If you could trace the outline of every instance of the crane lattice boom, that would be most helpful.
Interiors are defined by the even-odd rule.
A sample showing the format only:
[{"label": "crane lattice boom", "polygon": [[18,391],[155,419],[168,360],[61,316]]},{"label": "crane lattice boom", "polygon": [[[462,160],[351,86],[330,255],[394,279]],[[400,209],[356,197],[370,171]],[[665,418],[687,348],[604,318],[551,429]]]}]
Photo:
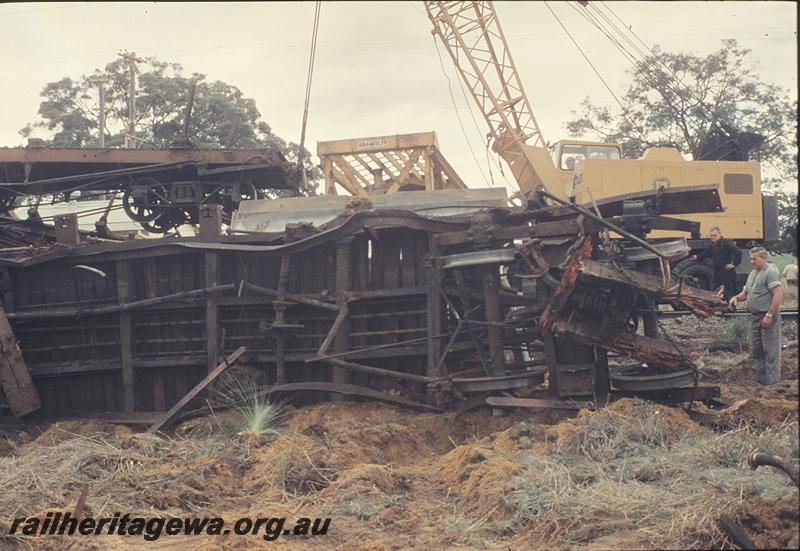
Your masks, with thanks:
[{"label": "crane lattice boom", "polygon": [[434,33],[444,44],[463,80],[469,89],[489,127],[494,150],[508,162],[522,191],[526,193],[538,185],[544,185],[556,193],[560,192],[557,176],[546,149],[547,145],[532,111],[492,3],[488,1],[471,2],[461,1],[426,1],[425,6],[430,20],[434,27]]},{"label": "crane lattice boom", "polygon": [[429,17],[434,26],[434,33],[439,36],[477,102],[491,130],[492,138],[497,139],[510,131],[524,143],[542,147],[546,145],[520,80],[492,2],[472,2],[452,1],[448,2],[425,2]]}]

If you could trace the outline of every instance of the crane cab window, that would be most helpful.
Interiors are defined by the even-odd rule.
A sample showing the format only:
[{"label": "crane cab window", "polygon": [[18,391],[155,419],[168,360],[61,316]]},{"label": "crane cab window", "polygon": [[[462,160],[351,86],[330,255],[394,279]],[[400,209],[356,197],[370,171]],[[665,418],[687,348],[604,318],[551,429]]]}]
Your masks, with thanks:
[{"label": "crane cab window", "polygon": [[561,150],[560,162],[557,165],[563,170],[574,170],[576,164],[585,159],[620,159],[619,149],[615,146],[572,144],[564,144]]}]

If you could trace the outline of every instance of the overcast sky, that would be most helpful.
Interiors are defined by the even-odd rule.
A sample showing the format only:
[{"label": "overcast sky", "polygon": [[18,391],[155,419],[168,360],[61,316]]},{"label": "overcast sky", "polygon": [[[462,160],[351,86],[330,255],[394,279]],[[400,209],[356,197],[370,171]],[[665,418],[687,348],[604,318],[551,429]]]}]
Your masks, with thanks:
[{"label": "overcast sky", "polygon": [[[246,96],[254,98],[263,117],[280,137],[299,142],[314,2],[268,3],[94,3],[0,4],[0,57],[3,73],[0,107],[0,146],[23,145],[18,130],[35,118],[43,84],[68,76],[75,78],[101,68],[123,50],[183,64],[186,74],[197,71],[239,87]],[[501,183],[496,156],[487,153],[482,141],[488,129],[476,111],[470,113],[447,53],[439,46],[458,111],[453,104],[431,35],[431,26],[420,2],[326,2],[322,5],[306,147],[315,154],[316,141],[436,130],[441,151],[472,188],[488,184],[490,162],[496,183]],[[720,47],[722,39],[735,38],[752,52],[763,80],[797,93],[797,15],[795,2],[607,2],[608,6],[649,45],[704,55]],[[549,142],[568,137],[563,125],[587,94],[597,103],[610,104],[614,101],[542,2],[497,2],[496,9],[543,134]],[[590,26],[565,3],[553,1],[550,5],[617,93],[626,83],[627,62],[599,31]]]}]

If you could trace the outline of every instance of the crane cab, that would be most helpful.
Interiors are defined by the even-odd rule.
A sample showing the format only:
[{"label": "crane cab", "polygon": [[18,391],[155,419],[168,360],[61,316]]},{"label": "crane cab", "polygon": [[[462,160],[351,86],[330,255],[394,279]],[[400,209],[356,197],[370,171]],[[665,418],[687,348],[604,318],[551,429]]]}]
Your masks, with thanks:
[{"label": "crane cab", "polygon": [[572,185],[575,169],[578,163],[587,159],[618,160],[622,158],[622,151],[619,144],[605,142],[570,140],[560,140],[549,147],[551,158],[557,170],[564,190],[569,189]]}]

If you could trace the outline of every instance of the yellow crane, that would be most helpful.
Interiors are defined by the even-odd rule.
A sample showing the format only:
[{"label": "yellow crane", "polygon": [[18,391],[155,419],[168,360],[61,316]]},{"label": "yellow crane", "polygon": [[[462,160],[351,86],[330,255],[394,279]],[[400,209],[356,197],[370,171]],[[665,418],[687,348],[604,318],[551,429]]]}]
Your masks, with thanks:
[{"label": "yellow crane", "polygon": [[[623,159],[619,144],[578,140],[560,140],[548,148],[521,82],[493,3],[489,1],[425,1],[424,5],[436,36],[444,46],[487,123],[492,147],[509,165],[521,192],[525,195],[540,185],[555,195],[580,203],[586,203],[606,197],[664,188],[718,183],[724,212],[695,215],[704,235],[714,226],[719,226],[726,237],[737,239],[742,244],[778,239],[777,204],[773,198],[762,196],[760,166],[759,162],[715,160],[684,160],[676,147],[654,147],[647,150],[640,159]],[[705,286],[710,285],[710,268],[687,259],[676,267],[678,272],[698,277]],[[698,236],[688,242],[694,253],[707,246],[709,241]],[[651,233],[654,238],[678,236],[673,232],[658,230]]]},{"label": "yellow crane", "polygon": [[[538,186],[543,186],[553,194],[564,197],[566,184],[572,180],[572,171],[576,161],[585,158],[620,159],[622,149],[616,144],[570,140],[556,143],[550,152],[522,83],[492,2],[427,1],[425,7],[435,35],[442,42],[475,101],[488,126],[492,149],[507,162],[522,193],[526,194]],[[557,159],[563,155],[563,167],[554,163],[551,152],[558,152]]]}]

